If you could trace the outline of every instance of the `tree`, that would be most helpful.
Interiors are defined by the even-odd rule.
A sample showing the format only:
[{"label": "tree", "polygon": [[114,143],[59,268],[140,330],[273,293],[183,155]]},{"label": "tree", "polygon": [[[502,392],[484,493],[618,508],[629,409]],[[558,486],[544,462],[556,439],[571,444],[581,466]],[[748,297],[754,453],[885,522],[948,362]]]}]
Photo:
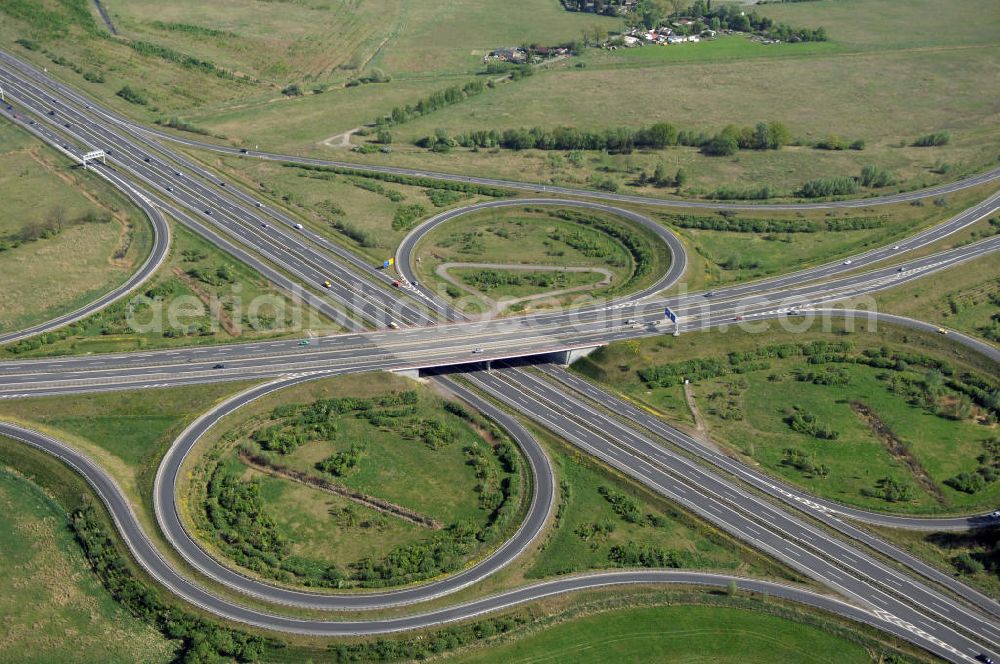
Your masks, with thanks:
[{"label": "tree", "polygon": [[687,181],[687,175],[683,168],[678,168],[674,178],[674,186],[678,189],[682,188]]},{"label": "tree", "polygon": [[378,143],[387,145],[392,143],[392,134],[387,128],[383,127],[378,130],[376,135],[376,139]]},{"label": "tree", "polygon": [[655,185],[659,187],[665,186],[669,181],[666,174],[666,170],[663,162],[659,162],[656,166],[653,173],[652,180]]},{"label": "tree", "polygon": [[727,585],[726,589],[727,595],[731,596],[735,596],[738,592],[738,588],[737,584],[735,580],[730,580]]}]

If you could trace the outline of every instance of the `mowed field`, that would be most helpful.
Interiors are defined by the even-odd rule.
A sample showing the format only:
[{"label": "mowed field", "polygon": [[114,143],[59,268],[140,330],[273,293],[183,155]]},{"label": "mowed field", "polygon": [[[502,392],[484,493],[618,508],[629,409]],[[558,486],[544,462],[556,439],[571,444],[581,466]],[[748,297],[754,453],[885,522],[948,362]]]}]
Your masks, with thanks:
[{"label": "mowed field", "polygon": [[566,621],[515,641],[455,658],[456,662],[472,664],[501,661],[513,663],[529,663],[568,661],[599,664],[610,661],[635,663],[656,661],[675,663],[701,661],[766,664],[778,661],[823,664],[864,664],[872,661],[872,655],[861,645],[849,642],[819,628],[739,609],[691,606],[647,607],[605,612]]},{"label": "mowed field", "polygon": [[68,664],[107,663],[166,663],[174,660],[175,645],[165,639],[152,627],[132,615],[114,600],[91,570],[67,526],[65,510],[32,482],[7,470],[0,468],[0,581],[0,612],[4,617],[0,629],[0,662],[43,664],[62,661]]},{"label": "mowed field", "polygon": [[[0,253],[0,332],[14,331],[78,308],[121,283],[140,266],[151,248],[152,232],[146,217],[102,181],[71,168],[69,163],[34,138],[4,122],[0,127],[0,197],[3,201],[3,210],[0,214],[0,244],[11,246]],[[13,246],[12,240],[46,226],[50,221],[59,223],[62,232]],[[81,216],[94,214],[94,221],[82,221]]]}]

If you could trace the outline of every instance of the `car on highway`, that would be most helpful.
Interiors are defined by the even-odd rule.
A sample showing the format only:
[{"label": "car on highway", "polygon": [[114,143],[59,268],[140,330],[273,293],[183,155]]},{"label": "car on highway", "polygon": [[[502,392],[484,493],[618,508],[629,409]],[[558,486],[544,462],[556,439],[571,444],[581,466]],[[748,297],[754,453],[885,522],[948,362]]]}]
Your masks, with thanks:
[{"label": "car on highway", "polygon": [[898,250],[900,249],[900,245],[895,245],[891,248],[894,250]]},{"label": "car on highway", "polygon": [[710,298],[714,296],[715,294],[715,292],[713,291],[709,291],[704,294],[705,299],[706,298]]},{"label": "car on highway", "polygon": [[64,126],[66,128],[70,128],[72,127],[71,123],[65,123]]},{"label": "car on highway", "polygon": [[244,148],[245,149],[240,149],[240,153],[243,154],[247,154],[248,152],[248,150]]},{"label": "car on highway", "polygon": [[400,281],[398,280],[394,280],[392,285],[396,288],[401,288],[402,285]]},{"label": "car on highway", "polygon": [[330,280],[326,280],[322,283],[323,287],[328,289],[332,288],[332,283]]},{"label": "car on highway", "polygon": [[478,347],[477,347],[473,349],[472,353],[475,354],[481,354],[485,351],[482,348]]},{"label": "car on highway", "polygon": [[395,330],[395,329],[399,329],[399,325],[394,321],[390,321],[388,324],[388,328]]},{"label": "car on highway", "polygon": [[897,272],[901,273],[905,271],[905,268],[901,266],[897,268]]},{"label": "car on highway", "polygon": [[261,202],[256,202],[255,204],[257,208],[262,208],[263,206]]},{"label": "car on highway", "polygon": [[206,215],[210,215],[212,214],[212,210],[210,209],[206,209],[205,212]]},{"label": "car on highway", "polygon": [[979,653],[975,659],[980,662],[984,664],[994,664],[994,663],[991,657],[984,653]]},{"label": "car on highway", "polygon": [[56,114],[55,110],[50,110],[48,113],[48,115],[53,116]]},{"label": "car on highway", "polygon": [[743,316],[737,316],[733,318],[735,319],[733,320],[737,321],[741,321],[743,320]]},{"label": "car on highway", "polygon": [[298,346],[307,346],[311,343],[309,339],[304,339],[299,341]]},{"label": "car on highway", "polygon": [[221,369],[225,368],[225,364],[221,363],[217,363],[211,368],[216,369]]},{"label": "car on highway", "polygon": [[182,173],[178,171],[175,171],[174,174],[177,177],[181,177],[182,175]]},{"label": "car on highway", "polygon": [[260,227],[266,229],[270,227],[268,225],[266,222],[262,222]]},{"label": "car on highway", "polygon": [[143,158],[144,162],[148,163],[150,162],[150,158],[148,156]]},{"label": "car on highway", "polygon": [[843,265],[850,265],[854,262],[850,259],[846,259],[848,260],[843,261]]},{"label": "car on highway", "polygon": [[294,223],[294,228],[298,230],[303,230],[303,225],[300,223],[296,223],[295,225]]},{"label": "car on highway", "polygon": [[637,324],[637,320],[633,318],[630,318],[625,321],[625,325],[632,326]]},{"label": "car on highway", "polygon": [[937,333],[944,335],[947,335],[949,331],[943,328],[940,327],[936,329]]},{"label": "car on highway", "polygon": [[991,517],[996,518],[1000,518],[1000,510],[996,510],[990,514]]},{"label": "car on highway", "polygon": [[224,182],[218,182],[219,186],[224,187],[226,187],[226,183]]},{"label": "car on highway", "polygon": [[167,186],[166,189],[168,192],[172,192],[173,190],[172,186]]}]

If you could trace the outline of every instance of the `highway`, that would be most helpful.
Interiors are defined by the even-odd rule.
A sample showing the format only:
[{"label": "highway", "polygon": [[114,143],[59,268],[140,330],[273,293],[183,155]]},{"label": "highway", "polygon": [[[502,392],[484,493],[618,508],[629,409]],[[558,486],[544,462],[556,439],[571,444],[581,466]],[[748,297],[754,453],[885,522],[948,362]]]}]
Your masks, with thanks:
[{"label": "highway", "polygon": [[[419,602],[467,587],[506,565],[540,534],[554,497],[552,472],[545,455],[517,422],[453,380],[448,387],[502,423],[524,449],[537,485],[529,514],[514,537],[477,565],[438,582],[381,593],[335,596],[282,589],[244,577],[213,560],[187,535],[176,513],[174,484],[187,451],[219,417],[273,390],[331,373],[457,366],[590,347],[616,340],[664,333],[663,308],[668,305],[681,316],[680,331],[723,327],[766,319],[823,314],[829,302],[905,283],[1000,249],[999,237],[909,260],[906,254],[949,236],[998,211],[999,195],[892,247],[881,247],[844,261],[704,294],[657,296],[681,276],[685,263],[684,248],[668,230],[639,215],[630,219],[654,229],[675,255],[669,272],[647,291],[577,310],[502,320],[434,324],[455,314],[420,288],[387,289],[387,276],[316,234],[295,228],[295,220],[269,208],[186,159],[148,139],[163,134],[134,126],[0,51],[0,83],[19,104],[15,120],[58,146],[68,136],[81,152],[96,146],[112,150],[117,166],[97,167],[182,222],[204,232],[228,251],[279,276],[275,282],[342,323],[353,333],[324,338],[302,348],[295,340],[120,355],[0,362],[0,398],[252,378],[279,378],[237,396],[201,417],[175,441],[156,477],[156,518],[173,546],[198,570],[244,593],[281,604],[358,610]],[[532,373],[504,368],[495,372],[471,371],[466,380],[509,407],[533,419],[727,531],[822,582],[858,604],[847,611],[835,600],[825,608],[882,627],[952,661],[968,661],[973,654],[1000,646],[1000,633],[993,618],[898,570],[825,528],[892,555],[886,544],[840,519],[838,515],[878,522],[885,516],[814,501],[726,458],[699,454],[682,435],[650,417],[625,424],[596,406],[613,398],[548,367],[546,380]],[[698,578],[712,585],[726,576],[654,572],[595,574],[526,587],[469,604],[391,621],[346,622],[302,621],[259,613],[211,595],[165,563],[135,521],[127,502],[99,468],[52,438],[4,424],[0,431],[61,457],[86,476],[105,500],[136,559],[173,592],[217,614],[273,629],[329,634],[368,634],[438,624],[559,592],[614,583],[655,583]],[[612,201],[688,207],[721,207],[710,203],[668,201],[396,169],[388,171]],[[866,206],[946,193],[999,178],[1000,170],[926,191],[858,201],[767,206],[772,209]],[[995,615],[993,604],[917,560],[898,559],[917,574],[951,589]],[[471,209],[444,212],[420,226],[400,248],[396,260],[409,287],[412,246],[431,228]],[[802,591],[771,583],[762,591],[808,603],[816,601]],[[587,206],[619,214],[636,215],[599,203],[543,200],[548,204]],[[996,361],[996,349],[972,339],[955,339]],[[318,163],[314,160],[253,153],[261,158]],[[333,293],[316,286],[327,276],[338,283]],[[398,322],[409,329],[360,332]],[[520,200],[490,202],[480,207],[528,204]],[[942,527],[959,527],[970,520],[942,520]],[[885,267],[872,267],[888,258],[906,262]],[[927,521],[894,525],[927,527]],[[356,168],[356,164],[317,162]]]}]

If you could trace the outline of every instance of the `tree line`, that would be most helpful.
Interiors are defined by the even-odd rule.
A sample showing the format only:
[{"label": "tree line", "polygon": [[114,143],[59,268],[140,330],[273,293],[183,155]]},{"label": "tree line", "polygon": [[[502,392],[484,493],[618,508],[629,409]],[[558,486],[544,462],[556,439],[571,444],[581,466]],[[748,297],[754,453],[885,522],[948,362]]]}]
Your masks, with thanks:
[{"label": "tree line", "polygon": [[759,123],[754,126],[739,127],[731,124],[714,136],[700,131],[680,130],[672,124],[663,122],[636,129],[622,126],[596,130],[587,130],[571,127],[541,128],[483,129],[460,134],[451,140],[443,130],[437,130],[434,136],[421,138],[414,143],[419,146],[433,148],[436,144],[444,141],[470,148],[501,148],[515,150],[533,149],[546,150],[605,150],[613,153],[628,154],[637,149],[660,149],[677,145],[699,147],[706,154],[716,156],[730,155],[741,149],[779,149],[792,141],[787,128],[781,122]]}]

